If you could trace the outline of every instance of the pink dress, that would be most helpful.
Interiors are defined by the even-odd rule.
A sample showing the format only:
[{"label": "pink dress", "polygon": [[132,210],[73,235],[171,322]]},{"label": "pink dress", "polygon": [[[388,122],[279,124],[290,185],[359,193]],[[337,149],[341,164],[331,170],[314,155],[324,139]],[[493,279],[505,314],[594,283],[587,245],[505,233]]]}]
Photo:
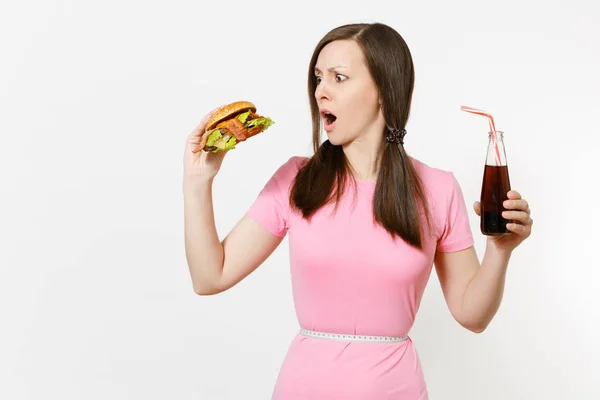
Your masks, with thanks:
[{"label": "pink dress", "polygon": [[[288,196],[292,181],[298,170],[308,159],[304,157],[292,157],[274,173],[249,209],[247,214],[270,232],[281,237],[288,235],[291,275],[295,308],[300,327],[314,331],[357,335],[400,336],[410,332],[432,269],[435,251],[452,252],[470,247],[473,243],[465,202],[459,184],[452,173],[431,167],[415,159],[411,159],[422,179],[429,199],[435,230],[427,239],[423,251],[418,251],[400,240],[392,240],[384,229],[373,224],[372,205],[375,182],[357,181],[357,196],[350,182],[336,214],[332,213],[333,205],[321,209],[309,223],[289,207]],[[427,388],[418,355],[411,339],[393,343],[347,342],[305,336],[299,332],[292,340],[273,391],[272,400],[351,399],[368,399],[421,400],[428,399]]]}]

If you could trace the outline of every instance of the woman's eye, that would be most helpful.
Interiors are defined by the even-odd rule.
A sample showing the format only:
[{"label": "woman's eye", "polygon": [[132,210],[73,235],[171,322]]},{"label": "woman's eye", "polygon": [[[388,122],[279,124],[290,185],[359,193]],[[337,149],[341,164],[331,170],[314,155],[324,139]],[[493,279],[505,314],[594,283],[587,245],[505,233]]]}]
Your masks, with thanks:
[{"label": "woman's eye", "polygon": [[[341,74],[336,74],[335,77],[336,82],[341,82],[346,80],[347,78],[347,77]],[[321,76],[315,76],[315,81],[317,85],[321,82],[322,78]]]}]

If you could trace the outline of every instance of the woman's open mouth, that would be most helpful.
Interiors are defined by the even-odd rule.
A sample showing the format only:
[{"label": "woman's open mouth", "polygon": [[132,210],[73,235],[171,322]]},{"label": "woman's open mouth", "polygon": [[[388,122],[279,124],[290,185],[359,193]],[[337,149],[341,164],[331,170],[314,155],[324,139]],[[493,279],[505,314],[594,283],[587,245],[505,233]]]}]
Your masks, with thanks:
[{"label": "woman's open mouth", "polygon": [[337,119],[335,115],[328,111],[324,111],[320,113],[324,123],[324,128],[327,132],[328,131],[332,130],[334,126]]}]

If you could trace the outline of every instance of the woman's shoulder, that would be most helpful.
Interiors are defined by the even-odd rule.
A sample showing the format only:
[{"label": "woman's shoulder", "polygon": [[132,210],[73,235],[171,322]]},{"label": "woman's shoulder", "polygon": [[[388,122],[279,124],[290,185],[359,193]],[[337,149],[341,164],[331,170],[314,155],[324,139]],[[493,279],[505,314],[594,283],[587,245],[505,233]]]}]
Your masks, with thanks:
[{"label": "woman's shoulder", "polygon": [[429,183],[438,184],[452,179],[454,175],[452,171],[436,166],[432,165],[414,157],[410,156],[410,159],[415,169],[421,178]]},{"label": "woman's shoulder", "polygon": [[458,186],[458,182],[453,171],[432,165],[416,158],[410,157],[413,165],[417,173],[421,179],[423,185],[434,198],[445,199],[449,196],[451,196]]},{"label": "woman's shoulder", "polygon": [[298,155],[289,156],[287,160],[280,164],[278,168],[278,172],[283,175],[290,175],[294,176],[310,159],[309,157]]},{"label": "woman's shoulder", "polygon": [[287,164],[291,164],[292,168],[299,169],[308,163],[310,159],[310,157],[298,155],[292,155],[287,162]]},{"label": "woman's shoulder", "polygon": [[294,179],[298,172],[310,159],[309,157],[302,156],[294,155],[290,156],[282,162],[280,161],[276,169],[273,174],[272,179],[277,181],[281,184],[286,184],[283,186],[288,186]]}]

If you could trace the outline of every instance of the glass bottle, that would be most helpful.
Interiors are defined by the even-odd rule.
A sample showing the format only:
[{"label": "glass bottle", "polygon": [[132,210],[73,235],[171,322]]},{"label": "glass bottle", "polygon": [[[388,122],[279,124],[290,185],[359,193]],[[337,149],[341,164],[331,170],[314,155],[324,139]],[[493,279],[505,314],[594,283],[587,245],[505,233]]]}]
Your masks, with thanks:
[{"label": "glass bottle", "polygon": [[480,202],[481,206],[480,226],[481,232],[485,235],[503,235],[511,232],[506,228],[506,224],[512,222],[502,217],[502,212],[506,210],[503,204],[508,198],[507,194],[511,189],[506,155],[504,143],[504,134],[501,130],[488,133],[488,146],[483,177]]}]

